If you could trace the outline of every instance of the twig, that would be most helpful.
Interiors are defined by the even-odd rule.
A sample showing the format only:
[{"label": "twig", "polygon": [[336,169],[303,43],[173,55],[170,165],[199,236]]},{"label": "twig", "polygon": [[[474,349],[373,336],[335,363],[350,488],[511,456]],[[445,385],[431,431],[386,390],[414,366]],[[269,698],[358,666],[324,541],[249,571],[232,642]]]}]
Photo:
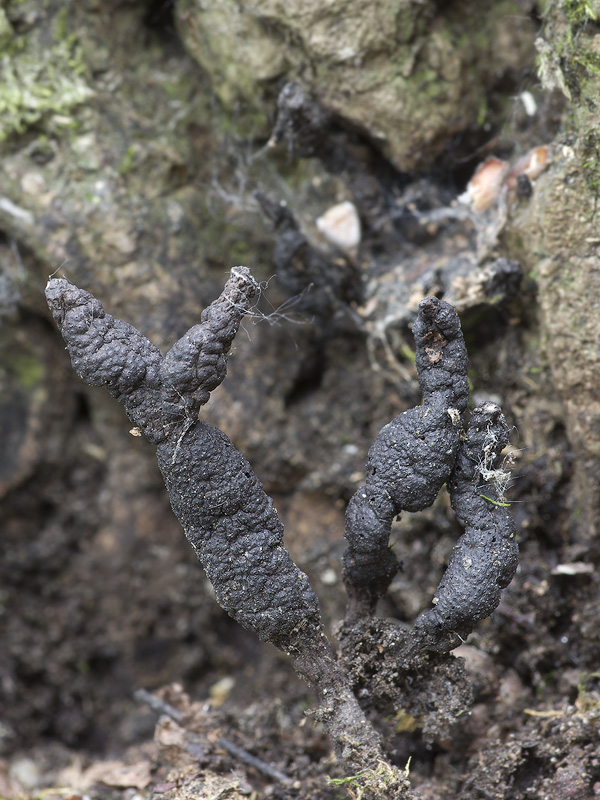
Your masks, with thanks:
[{"label": "twig", "polygon": [[220,745],[232,755],[236,758],[250,766],[255,768],[265,775],[283,784],[288,786],[292,784],[292,780],[283,773],[242,748],[239,747],[223,737],[219,740]]},{"label": "twig", "polygon": [[[222,736],[218,742],[229,754],[248,765],[253,767],[268,777],[287,786],[292,785],[292,780],[283,773],[242,748],[234,744]],[[183,717],[183,713],[157,696],[144,689],[138,689],[134,694],[134,698],[137,702],[147,704],[153,711],[165,715],[179,723]]]},{"label": "twig", "polygon": [[164,714],[179,723],[183,717],[183,713],[168,703],[164,701],[156,695],[151,693],[144,689],[137,689],[134,694],[134,699],[139,703],[145,703],[154,711],[161,714]]}]

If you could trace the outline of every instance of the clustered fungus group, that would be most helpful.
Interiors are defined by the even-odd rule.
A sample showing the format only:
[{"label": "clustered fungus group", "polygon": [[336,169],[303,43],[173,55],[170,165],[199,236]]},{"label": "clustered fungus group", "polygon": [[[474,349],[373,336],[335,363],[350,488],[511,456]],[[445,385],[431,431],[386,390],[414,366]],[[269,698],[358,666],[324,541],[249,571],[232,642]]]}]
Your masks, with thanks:
[{"label": "clustered fungus group", "polygon": [[[324,632],[317,596],[284,547],[282,523],[250,465],[224,433],[198,418],[199,410],[226,375],[228,353],[242,319],[254,302],[258,286],[247,267],[234,267],[221,295],[202,312],[201,319],[164,355],[132,325],[112,317],[92,295],[61,278],[50,279],[46,289],[47,302],[67,346],[75,371],[90,385],[103,385],[123,405],[132,422],[157,448],[158,462],[173,508],[224,609],[241,624],[290,655],[297,672],[318,690],[320,705],[317,715],[332,739],[336,754],[359,778],[363,798],[412,798],[405,769],[391,765],[379,734],[368,719],[353,690],[360,669],[355,653],[368,650],[368,631],[379,631],[375,607],[399,568],[388,542],[392,521],[403,511],[416,511],[431,505],[443,484],[447,484],[452,505],[465,530],[453,550],[431,607],[409,629],[385,622],[386,648],[377,647],[377,658],[391,676],[399,676],[397,694],[401,694],[401,673],[418,666],[423,675],[432,659],[445,658],[499,602],[501,589],[509,583],[516,571],[518,552],[514,523],[502,493],[500,455],[508,442],[508,429],[499,406],[487,401],[473,410],[465,432],[462,419],[468,405],[467,354],[458,316],[453,306],[433,296],[422,299],[414,326],[416,359],[423,404],[399,415],[381,430],[368,453],[365,484],[354,494],[347,508],[343,574],[348,597],[347,614],[340,631],[341,657],[336,656]],[[363,698],[377,693],[376,679],[371,687],[363,674]]]}]

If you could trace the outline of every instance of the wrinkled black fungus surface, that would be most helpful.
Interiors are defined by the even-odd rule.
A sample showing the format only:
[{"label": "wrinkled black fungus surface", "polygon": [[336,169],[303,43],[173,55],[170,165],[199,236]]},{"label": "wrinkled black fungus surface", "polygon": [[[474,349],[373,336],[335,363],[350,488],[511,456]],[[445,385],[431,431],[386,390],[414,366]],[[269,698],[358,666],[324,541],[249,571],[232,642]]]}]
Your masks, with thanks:
[{"label": "wrinkled black fungus surface", "polygon": [[160,375],[162,357],[158,349],[133,326],[106,313],[100,303],[90,293],[75,286],[64,279],[52,279],[47,283],[46,296],[49,307],[66,343],[73,367],[77,373],[86,383],[96,386],[104,385],[115,398],[124,405],[130,419],[141,428],[150,440],[155,443],[163,437],[160,416],[162,401],[162,390]]},{"label": "wrinkled black fungus surface", "polygon": [[[501,589],[512,579],[518,561],[514,526],[498,485],[500,452],[509,440],[506,424],[498,406],[489,402],[475,410],[463,442],[461,418],[468,402],[467,355],[456,310],[443,301],[431,296],[422,300],[414,327],[417,367],[424,405],[404,412],[381,430],[369,451],[366,482],[350,501],[347,514],[344,578],[349,594],[349,613],[340,639],[354,685],[363,682],[370,657],[382,660],[383,690],[375,679],[369,690],[397,704],[403,681],[414,668],[422,675],[432,654],[439,659],[498,605]],[[105,313],[98,300],[63,279],[50,280],[46,289],[48,304],[66,342],[76,372],[91,385],[104,385],[125,407],[129,417],[157,447],[158,462],[174,509],[214,588],[219,603],[238,621],[291,655],[296,670],[318,689],[321,703],[319,717],[332,737],[338,755],[356,770],[380,765],[384,758],[378,734],[367,721],[323,633],[318,602],[306,576],[296,567],[283,545],[283,526],[249,463],[222,431],[198,419],[198,410],[226,375],[228,350],[258,288],[247,267],[235,267],[220,297],[203,311],[200,324],[193,327],[162,357],[158,349],[132,326]],[[416,511],[430,505],[444,482],[449,482],[452,505],[467,529],[454,549],[431,610],[419,617],[412,632],[388,625],[372,628],[365,650],[361,641],[378,600],[398,568],[387,544],[392,518],[404,510]],[[390,796],[409,797],[404,773],[386,764]],[[452,670],[441,673],[441,687],[459,687]],[[426,691],[422,702],[429,706],[432,695]],[[385,635],[387,647],[379,648],[380,635]],[[448,705],[447,716],[453,717],[455,707]]]},{"label": "wrinkled black fungus surface", "polygon": [[210,392],[222,382],[226,375],[228,353],[241,321],[257,291],[257,284],[247,267],[234,267],[221,295],[203,311],[200,324],[193,327],[173,346],[163,359],[158,349],[133,326],[106,313],[99,301],[88,292],[75,286],[64,279],[51,279],[46,286],[46,297],[49,307],[66,343],[74,369],[89,385],[104,385],[115,398],[123,404],[130,419],[155,444],[174,434],[181,426],[195,420],[201,405],[207,402]]},{"label": "wrinkled black fungus surface", "polygon": [[[384,620],[369,616],[374,606],[354,601],[352,593],[361,596],[355,587],[350,587],[349,613],[339,635],[342,659],[353,688],[364,700],[384,713],[401,710],[423,721],[423,735],[431,742],[437,737],[448,738],[453,724],[471,705],[473,697],[460,661],[448,654],[465,640],[478,621],[490,615],[498,606],[502,589],[512,580],[518,564],[516,527],[502,493],[510,474],[505,470],[501,453],[509,441],[509,431],[500,407],[487,401],[473,411],[466,434],[462,437],[448,485],[452,505],[457,517],[466,527],[453,550],[448,565],[434,598],[434,607],[420,616],[412,629],[393,620]],[[369,538],[369,520],[363,519],[361,530],[365,543]],[[378,563],[374,552],[372,563],[385,564],[382,558]]]},{"label": "wrinkled black fungus surface", "polygon": [[499,405],[488,401],[475,409],[469,423],[466,439],[461,445],[455,469],[449,482],[451,504],[458,518],[465,526],[465,531],[453,549],[448,566],[435,594],[434,607],[417,619],[414,629],[414,643],[420,649],[443,652],[453,649],[472,631],[476,622],[490,615],[499,604],[502,589],[511,582],[518,564],[518,548],[515,522],[502,493],[501,451],[509,442],[508,427]]},{"label": "wrinkled black fungus surface", "polygon": [[349,546],[344,556],[344,577],[349,597],[348,619],[373,614],[377,600],[385,591],[398,569],[397,561],[387,545],[393,518],[403,511],[418,511],[432,504],[441,487],[449,478],[454,467],[460,443],[461,417],[468,403],[467,354],[458,316],[454,308],[444,301],[432,296],[421,301],[418,316],[413,328],[416,346],[416,362],[424,404],[402,413],[380,431],[369,451],[366,468],[366,482],[351,499],[347,510],[345,535]]},{"label": "wrinkled black fungus surface", "polygon": [[298,641],[320,633],[319,603],[305,576],[292,561],[283,544],[283,528],[270,498],[266,495],[248,462],[221,431],[197,419],[198,410],[226,375],[228,351],[256,291],[256,283],[246,267],[235,267],[220,297],[203,311],[200,323],[189,330],[162,358],[158,349],[130,324],[106,314],[97,299],[63,279],[50,280],[46,289],[47,302],[65,340],[76,372],[90,385],[104,385],[125,407],[129,417],[156,445],[159,464],[175,512],[213,584],[218,601],[239,622],[285,650],[294,651]]},{"label": "wrinkled black fungus surface", "polygon": [[171,438],[158,445],[158,461],[173,507],[213,586],[218,602],[242,625],[257,632],[261,638],[288,650],[298,641],[313,635],[320,627],[318,602],[305,574],[298,569],[283,546],[283,527],[271,500],[264,492],[249,463],[221,430],[199,420],[188,431],[180,443]]}]

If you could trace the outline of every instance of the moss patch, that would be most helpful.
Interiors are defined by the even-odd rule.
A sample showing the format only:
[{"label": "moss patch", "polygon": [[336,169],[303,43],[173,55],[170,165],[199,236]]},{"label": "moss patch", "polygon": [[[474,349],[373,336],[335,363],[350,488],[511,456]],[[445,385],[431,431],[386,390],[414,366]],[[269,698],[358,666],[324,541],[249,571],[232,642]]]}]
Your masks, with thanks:
[{"label": "moss patch", "polygon": [[76,37],[68,35],[66,11],[58,14],[52,29],[52,40],[44,47],[35,31],[22,35],[16,33],[11,22],[10,14],[0,9],[0,43],[5,42],[4,54],[0,62],[0,142],[14,133],[21,133],[49,112],[64,116],[76,105],[88,99],[93,93],[86,80],[86,69]]},{"label": "moss patch", "polygon": [[600,50],[595,33],[597,20],[600,16],[600,2],[596,0],[562,0],[557,3],[545,3],[543,36],[536,43],[539,52],[538,63],[538,72],[546,88],[560,88],[569,99],[585,99],[589,104],[598,93],[598,78],[600,74]]}]

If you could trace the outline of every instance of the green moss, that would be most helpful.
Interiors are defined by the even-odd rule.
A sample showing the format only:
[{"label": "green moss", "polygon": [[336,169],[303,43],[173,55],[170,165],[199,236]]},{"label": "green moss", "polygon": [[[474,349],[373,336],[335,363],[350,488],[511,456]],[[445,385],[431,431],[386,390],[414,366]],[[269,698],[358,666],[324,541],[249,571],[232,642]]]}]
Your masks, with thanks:
[{"label": "green moss", "polygon": [[28,391],[33,389],[42,381],[44,373],[43,366],[35,356],[31,353],[21,352],[11,362],[10,367],[18,382],[22,388]]},{"label": "green moss", "polygon": [[[411,80],[414,86],[418,88],[419,93],[417,96],[421,105],[423,101],[423,97],[435,103],[444,101],[444,95],[446,88],[438,72],[427,65],[423,65],[420,69],[416,70]],[[432,105],[427,110],[435,114],[435,109]]]},{"label": "green moss", "polygon": [[14,36],[14,32],[12,26],[11,26],[4,9],[0,7],[0,52],[4,52],[5,50],[10,44]]},{"label": "green moss", "polygon": [[67,39],[69,35],[68,20],[68,12],[67,7],[63,7],[58,13],[54,21],[53,29],[54,31],[54,38],[58,41]]},{"label": "green moss", "polygon": [[268,117],[261,109],[248,107],[243,109],[228,117],[224,115],[221,118],[223,125],[223,132],[228,134],[242,141],[252,137],[259,138],[265,134],[265,132],[270,132],[271,123]]},{"label": "green moss", "polygon": [[589,50],[582,49],[575,52],[572,60],[574,65],[575,65],[583,70],[586,78],[597,78],[600,74],[600,55]]},{"label": "green moss", "polygon": [[121,176],[125,176],[134,169],[135,155],[136,150],[134,145],[130,145],[122,158],[120,163],[118,167],[118,171]]},{"label": "green moss", "polygon": [[[49,113],[66,116],[72,108],[88,99],[93,93],[85,79],[86,69],[76,37],[68,35],[66,8],[55,17],[53,29],[55,43],[50,47],[44,47],[36,37],[38,30],[26,36],[12,35],[4,57],[0,62],[0,142],[15,133],[21,133]],[[0,16],[0,38],[2,34],[3,21]],[[5,24],[11,25],[5,17]]]},{"label": "green moss", "polygon": [[483,126],[486,120],[488,113],[488,108],[487,99],[484,95],[481,99],[477,115],[477,124],[479,127]]},{"label": "green moss", "polygon": [[231,261],[237,264],[242,264],[251,259],[253,252],[253,248],[249,246],[247,242],[239,240],[233,243],[229,250],[229,257]]},{"label": "green moss", "polygon": [[598,11],[594,9],[594,4],[589,0],[564,0],[563,10],[572,29],[581,25],[590,20],[595,20]]},{"label": "green moss", "polygon": [[404,770],[393,767],[381,761],[375,768],[363,770],[355,775],[340,779],[328,779],[330,784],[347,788],[352,800],[361,800],[367,797],[371,800],[387,800],[394,797],[400,798],[408,788],[407,780],[409,775],[410,763],[410,758]]},{"label": "green moss", "polygon": [[540,75],[544,80],[544,69],[548,69],[548,62],[553,61],[549,68],[555,73],[560,72],[564,83],[563,90],[567,96],[584,100],[589,104],[597,101],[598,89],[598,78],[600,74],[600,55],[594,45],[594,36],[589,23],[596,21],[600,13],[600,0],[562,0],[554,5],[549,5],[546,15],[546,25],[549,31],[549,39],[552,43],[552,52],[541,50],[539,67]]},{"label": "green moss", "polygon": [[600,707],[600,702],[598,698],[598,692],[588,688],[588,684],[597,682],[600,678],[600,673],[596,672],[590,673],[581,673],[578,681],[577,690],[577,697],[575,704],[577,709],[580,714],[595,710]]},{"label": "green moss", "polygon": [[394,728],[397,733],[411,733],[423,726],[422,722],[404,710],[399,710],[394,716]]},{"label": "green moss", "polygon": [[592,194],[596,197],[600,197],[600,135],[591,130],[584,139],[583,146],[583,174],[586,185]]}]

